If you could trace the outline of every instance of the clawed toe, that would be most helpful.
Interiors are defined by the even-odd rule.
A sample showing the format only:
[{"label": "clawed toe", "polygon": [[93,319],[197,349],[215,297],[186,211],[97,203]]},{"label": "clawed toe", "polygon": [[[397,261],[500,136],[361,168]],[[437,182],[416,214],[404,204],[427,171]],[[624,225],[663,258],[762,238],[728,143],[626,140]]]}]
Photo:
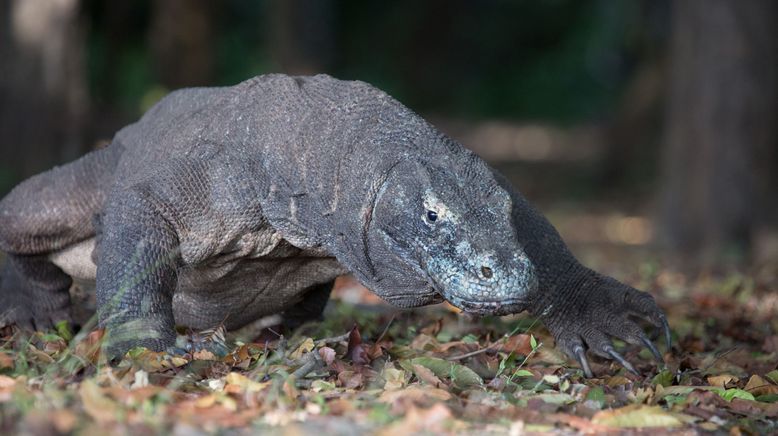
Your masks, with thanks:
[{"label": "clawed toe", "polygon": [[610,345],[607,345],[604,349],[605,353],[607,353],[612,359],[616,361],[621,365],[627,370],[636,376],[640,376],[640,374],[629,361],[628,361]]},{"label": "clawed toe", "polygon": [[579,364],[582,368],[586,377],[589,378],[593,378],[594,376],[589,364],[588,360],[586,356],[584,348],[579,345],[574,348],[573,352]]}]

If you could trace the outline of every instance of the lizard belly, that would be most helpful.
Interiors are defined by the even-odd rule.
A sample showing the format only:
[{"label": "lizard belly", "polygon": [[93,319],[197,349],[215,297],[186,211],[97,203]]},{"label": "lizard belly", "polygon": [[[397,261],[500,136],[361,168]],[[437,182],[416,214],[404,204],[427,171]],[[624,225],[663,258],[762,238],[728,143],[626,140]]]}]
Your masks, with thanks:
[{"label": "lizard belly", "polygon": [[94,281],[96,277],[96,266],[91,257],[95,244],[95,239],[91,238],[72,245],[49,255],[49,260],[74,279],[85,281]]},{"label": "lizard belly", "polygon": [[[279,313],[298,302],[309,287],[330,281],[347,272],[337,260],[320,252],[301,250],[282,240],[269,253],[256,257],[250,254],[244,257],[236,257],[234,252],[216,256],[208,261],[180,268],[177,286],[173,298],[173,308],[176,324],[198,329],[210,328],[224,322],[227,329],[235,329],[265,316]],[[92,238],[50,254],[49,259],[86,289],[93,289],[97,268],[91,257],[96,241]]]},{"label": "lizard belly", "polygon": [[303,253],[292,257],[270,257],[238,259],[219,266],[202,266],[194,268],[185,268],[179,271],[178,287],[173,299],[174,316],[177,324],[197,329],[211,328],[223,322],[228,330],[239,328],[262,317],[280,313],[301,300],[305,290],[312,286],[333,280],[344,272],[343,268],[334,258],[307,256]]}]

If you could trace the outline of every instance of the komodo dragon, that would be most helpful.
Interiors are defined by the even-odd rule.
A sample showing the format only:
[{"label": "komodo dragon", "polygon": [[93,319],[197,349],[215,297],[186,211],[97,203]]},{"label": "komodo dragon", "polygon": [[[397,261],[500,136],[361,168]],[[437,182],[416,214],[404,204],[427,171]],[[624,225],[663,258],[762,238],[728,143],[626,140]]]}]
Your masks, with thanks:
[{"label": "komodo dragon", "polygon": [[387,94],[361,81],[340,81],[328,76],[298,77],[265,74],[231,87],[183,89],[169,94],[135,123],[121,129],[108,146],[22,182],[0,202],[0,250],[8,253],[0,293],[0,324],[44,329],[61,320],[69,320],[71,278],[95,279],[99,319],[111,338],[109,350],[119,355],[134,345],[159,350],[174,348],[176,324],[199,329],[212,327],[225,320],[227,329],[236,329],[266,315],[281,313],[290,320],[316,318],[321,314],[336,277],[348,272],[383,299],[399,307],[414,307],[447,301],[469,313],[499,315],[528,311],[542,319],[554,336],[557,346],[579,362],[588,377],[592,375],[585,350],[616,361],[634,373],[634,368],[611,346],[610,337],[645,346],[661,361],[661,355],[631,317],[644,318],[670,335],[665,316],[651,296],[580,265],[555,230],[508,182],[473,153],[447,137]]}]

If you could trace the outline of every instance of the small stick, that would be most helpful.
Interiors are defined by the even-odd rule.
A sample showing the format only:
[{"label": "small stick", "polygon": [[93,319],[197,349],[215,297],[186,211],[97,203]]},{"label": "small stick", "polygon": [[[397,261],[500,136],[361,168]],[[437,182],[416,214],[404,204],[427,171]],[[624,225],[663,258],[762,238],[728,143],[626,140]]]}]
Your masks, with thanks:
[{"label": "small stick", "polygon": [[320,339],[320,340],[315,341],[315,345],[319,346],[332,343],[339,343],[339,342],[348,340],[350,335],[350,332],[345,333],[345,334],[333,337]]},{"label": "small stick", "polygon": [[470,357],[485,353],[493,350],[496,344],[492,344],[484,348],[476,350],[475,351],[459,355],[451,356],[446,358],[446,360],[461,360]]},{"label": "small stick", "polygon": [[305,354],[300,360],[305,363],[301,366],[290,375],[298,380],[301,379],[314,370],[319,363],[321,359],[317,350],[315,350]]}]

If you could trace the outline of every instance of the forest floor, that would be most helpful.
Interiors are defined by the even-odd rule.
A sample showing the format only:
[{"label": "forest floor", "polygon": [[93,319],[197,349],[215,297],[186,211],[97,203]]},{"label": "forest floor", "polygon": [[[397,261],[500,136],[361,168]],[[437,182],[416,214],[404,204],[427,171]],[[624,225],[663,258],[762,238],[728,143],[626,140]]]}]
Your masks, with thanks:
[{"label": "forest floor", "polygon": [[[553,340],[543,326],[528,316],[471,318],[446,305],[401,312],[384,304],[350,280],[341,281],[323,322],[306,325],[286,337],[266,331],[260,338],[227,336],[228,352],[224,358],[203,351],[181,357],[135,348],[116,366],[107,365],[99,349],[101,331],[86,329],[74,337],[67,331],[39,333],[27,338],[7,327],[0,333],[0,433],[55,434],[157,433],[190,434],[234,434],[264,432],[275,434],[355,434],[476,433],[487,434],[602,433],[655,434],[659,432],[753,434],[778,433],[778,270],[768,267],[685,274],[646,253],[617,248],[577,250],[587,263],[653,294],[667,313],[673,335],[673,349],[663,351],[667,367],[657,365],[648,351],[617,343],[642,375],[636,377],[610,361],[593,359],[594,379],[586,379],[577,365],[554,348]],[[189,339],[222,342],[222,331],[218,330]]]}]

